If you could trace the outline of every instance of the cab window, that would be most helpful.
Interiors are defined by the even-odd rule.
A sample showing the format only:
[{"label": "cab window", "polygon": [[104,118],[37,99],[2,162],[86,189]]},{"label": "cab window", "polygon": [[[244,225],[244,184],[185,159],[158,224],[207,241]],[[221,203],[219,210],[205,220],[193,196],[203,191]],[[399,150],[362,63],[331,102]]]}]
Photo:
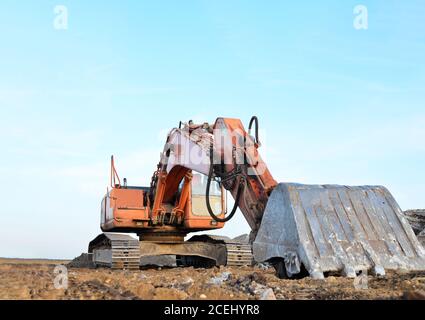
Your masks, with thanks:
[{"label": "cab window", "polygon": [[[192,180],[192,214],[202,216],[209,216],[208,210],[206,204],[206,189],[208,180],[207,176],[200,174],[194,174]],[[214,214],[219,215],[223,213],[222,198],[222,190],[217,182],[213,181],[210,188],[210,204]]]}]

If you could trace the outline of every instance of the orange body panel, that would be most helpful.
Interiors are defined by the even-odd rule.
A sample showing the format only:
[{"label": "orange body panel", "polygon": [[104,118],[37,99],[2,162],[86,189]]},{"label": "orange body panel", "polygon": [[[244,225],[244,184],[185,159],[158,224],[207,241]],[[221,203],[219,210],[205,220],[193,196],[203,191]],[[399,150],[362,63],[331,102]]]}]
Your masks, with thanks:
[{"label": "orange body panel", "polygon": [[148,208],[143,204],[144,195],[144,191],[137,189],[129,189],[113,188],[104,198],[102,202],[101,218],[102,224],[101,226],[103,231],[110,231],[119,228],[124,229],[139,228],[147,225],[149,220]]},{"label": "orange body panel", "polygon": [[[201,230],[216,229],[220,229],[224,227],[225,223],[218,223],[212,219],[209,215],[207,216],[201,216],[196,214],[196,209],[194,213],[192,205],[192,191],[190,186],[189,197],[185,210],[184,217],[184,227],[190,230]],[[225,204],[224,197],[222,197],[221,200],[223,211],[225,211]],[[218,216],[220,217],[224,217],[224,213]]]},{"label": "orange body panel", "polygon": [[[104,198],[102,202],[101,219],[101,229],[106,232],[111,231],[133,232],[136,233],[145,232],[149,230],[158,231],[164,226],[152,224],[150,208],[144,204],[144,191],[139,189],[113,188]],[[182,193],[183,196],[178,204],[171,211],[177,211],[183,208],[182,215],[178,224],[175,224],[175,229],[184,232],[208,230],[223,228],[225,223],[216,223],[210,216],[202,215],[192,212],[192,204],[191,185],[189,184],[187,191]],[[170,228],[163,228],[168,232]],[[222,199],[223,205],[224,208],[224,199]],[[164,212],[167,211],[164,207]]]},{"label": "orange body panel", "polygon": [[140,209],[146,208],[143,202],[143,197],[144,193],[143,190],[133,189],[125,189],[123,188],[117,189],[116,188],[111,190],[110,194],[111,202],[113,202],[115,207],[122,209],[129,209],[133,208]]}]

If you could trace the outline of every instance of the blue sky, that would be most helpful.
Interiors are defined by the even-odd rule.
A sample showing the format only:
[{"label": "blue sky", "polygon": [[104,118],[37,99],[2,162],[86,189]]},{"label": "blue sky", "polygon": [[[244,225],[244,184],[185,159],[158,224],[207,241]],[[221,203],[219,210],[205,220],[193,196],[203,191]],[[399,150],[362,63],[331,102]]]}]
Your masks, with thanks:
[{"label": "blue sky", "polygon": [[[167,130],[177,125],[180,120],[214,121],[219,116],[242,118],[246,123],[253,114],[260,118],[264,146],[262,152],[276,180],[307,183],[380,184],[387,186],[404,209],[425,207],[425,89],[425,7],[422,1],[261,1],[61,1],[4,1],[0,3],[0,139],[2,154],[0,162],[2,205],[1,213],[0,256],[21,257],[71,258],[86,250],[87,243],[99,233],[99,206],[108,182],[109,155],[116,154],[118,171],[132,184],[147,185],[159,159]],[[360,3],[368,8],[369,30],[355,30],[353,8]],[[68,30],[57,30],[53,27],[54,7],[59,4],[68,7]],[[240,214],[219,233],[234,236],[247,232],[248,227]]]}]

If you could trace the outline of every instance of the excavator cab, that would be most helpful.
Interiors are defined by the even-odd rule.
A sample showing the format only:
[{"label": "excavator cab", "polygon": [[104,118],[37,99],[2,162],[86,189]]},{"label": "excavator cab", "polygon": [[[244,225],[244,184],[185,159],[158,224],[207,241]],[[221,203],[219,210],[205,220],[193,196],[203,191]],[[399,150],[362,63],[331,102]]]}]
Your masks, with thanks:
[{"label": "excavator cab", "polygon": [[[207,177],[202,174],[194,174],[191,183],[191,193],[186,215],[184,221],[185,228],[194,229],[213,229],[223,226],[225,224],[217,222],[210,217],[206,203],[206,191]],[[221,188],[217,182],[213,182],[210,190],[211,190],[209,197],[212,208],[214,212],[217,216],[223,216],[226,210],[225,192],[222,187]]]}]

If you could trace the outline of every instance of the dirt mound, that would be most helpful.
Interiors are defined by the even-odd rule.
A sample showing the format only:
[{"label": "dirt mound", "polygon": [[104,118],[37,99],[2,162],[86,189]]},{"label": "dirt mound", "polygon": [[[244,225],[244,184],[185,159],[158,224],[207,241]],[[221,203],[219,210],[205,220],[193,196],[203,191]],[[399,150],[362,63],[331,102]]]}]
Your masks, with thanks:
[{"label": "dirt mound", "polygon": [[248,234],[244,234],[239,236],[233,239],[234,241],[246,244],[250,243],[249,242],[249,236]]},{"label": "dirt mound", "polygon": [[90,254],[84,253],[77,257],[67,264],[67,267],[72,268],[95,268],[95,266],[93,262],[92,261],[92,254]]},{"label": "dirt mound", "polygon": [[422,210],[408,210],[404,212],[404,213],[416,235],[420,233],[425,230],[425,209],[420,209]]},{"label": "dirt mound", "polygon": [[415,291],[405,292],[403,295],[403,299],[406,300],[425,300],[425,291],[421,290],[422,291]]}]

